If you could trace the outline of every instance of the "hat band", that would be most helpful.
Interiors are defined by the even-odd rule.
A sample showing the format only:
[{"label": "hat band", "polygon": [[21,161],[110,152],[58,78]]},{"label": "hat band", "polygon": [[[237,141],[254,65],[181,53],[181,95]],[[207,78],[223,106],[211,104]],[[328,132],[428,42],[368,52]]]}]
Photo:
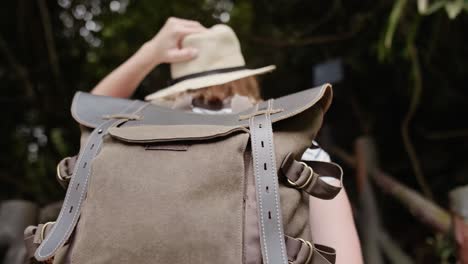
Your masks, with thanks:
[{"label": "hat band", "polygon": [[210,70],[192,74],[185,75],[168,81],[169,86],[185,80],[204,76],[209,75],[237,71],[239,70],[246,69],[246,66],[238,66],[236,67],[222,68],[220,69]]}]

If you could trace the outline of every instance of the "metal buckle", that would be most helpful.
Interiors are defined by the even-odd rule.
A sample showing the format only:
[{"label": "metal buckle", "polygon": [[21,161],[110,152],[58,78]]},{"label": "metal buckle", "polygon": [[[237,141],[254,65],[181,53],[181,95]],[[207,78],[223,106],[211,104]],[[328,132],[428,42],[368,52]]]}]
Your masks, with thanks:
[{"label": "metal buckle", "polygon": [[292,181],[288,178],[287,180],[289,184],[298,189],[302,189],[308,185],[311,181],[313,177],[313,173],[314,173],[313,169],[304,162],[300,161],[302,162],[298,162],[302,164],[303,164],[305,168],[309,169],[310,174],[309,172],[308,178],[304,184],[300,185],[299,185]]},{"label": "metal buckle", "polygon": [[64,178],[61,174],[60,169],[60,163],[58,163],[56,169],[57,177],[60,181],[67,182],[68,180]]},{"label": "metal buckle", "polygon": [[[309,247],[309,253],[307,258],[304,264],[309,264],[312,259],[313,254],[314,250],[314,247],[311,242],[305,240],[301,238],[296,238],[301,242]],[[291,264],[294,262],[292,261],[288,261],[289,264]]]},{"label": "metal buckle", "polygon": [[41,229],[40,236],[40,240],[43,241],[45,237],[45,233],[47,226],[56,223],[54,222],[48,222],[44,224],[43,225]]}]

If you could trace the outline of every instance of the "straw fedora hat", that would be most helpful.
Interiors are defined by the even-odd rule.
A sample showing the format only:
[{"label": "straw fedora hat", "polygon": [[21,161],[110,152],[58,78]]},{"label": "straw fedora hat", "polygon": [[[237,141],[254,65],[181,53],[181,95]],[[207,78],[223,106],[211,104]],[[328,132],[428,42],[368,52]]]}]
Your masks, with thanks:
[{"label": "straw fedora hat", "polygon": [[192,60],[170,64],[170,70],[172,79],[169,86],[145,97],[145,100],[152,100],[189,90],[198,89],[215,85],[219,85],[243,78],[270,72],[275,69],[274,65],[264,67],[256,69],[248,69],[242,54],[239,41],[233,30],[229,26],[222,24],[214,26],[203,32],[189,35],[185,37],[181,43],[182,47],[192,47],[198,49],[198,56]]}]

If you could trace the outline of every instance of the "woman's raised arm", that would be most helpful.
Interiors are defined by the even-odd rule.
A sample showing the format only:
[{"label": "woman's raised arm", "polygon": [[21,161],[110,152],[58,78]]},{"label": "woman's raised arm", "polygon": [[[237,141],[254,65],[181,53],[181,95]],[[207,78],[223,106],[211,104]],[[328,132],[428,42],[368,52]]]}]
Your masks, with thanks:
[{"label": "woman's raised arm", "polygon": [[157,34],[150,40],[143,45],[140,49],[121,65],[110,73],[93,88],[91,92],[92,94],[126,98],[131,96],[144,78],[153,68],[162,63],[170,63],[189,60],[195,57],[198,51],[194,49],[182,49],[180,46],[181,41],[186,35],[200,32],[206,30],[199,22],[177,18],[169,18]]},{"label": "woman's raised arm", "polygon": [[[309,200],[310,210],[310,223],[314,241],[316,243],[332,247],[337,251],[336,264],[363,264],[360,243],[355,224],[351,207],[345,188],[343,188],[337,196],[331,200],[324,200],[317,198],[311,196]],[[330,157],[322,148],[316,149],[308,149],[302,157],[303,160],[316,160],[330,162]],[[326,179],[329,184],[339,186],[340,182],[330,177]]]}]

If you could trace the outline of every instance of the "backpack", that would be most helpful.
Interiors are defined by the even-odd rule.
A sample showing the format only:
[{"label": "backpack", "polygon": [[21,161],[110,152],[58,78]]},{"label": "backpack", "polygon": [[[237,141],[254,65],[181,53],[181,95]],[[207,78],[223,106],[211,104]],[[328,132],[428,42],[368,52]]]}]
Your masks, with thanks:
[{"label": "backpack", "polygon": [[309,195],[324,199],[333,199],[342,188],[327,183],[321,176],[331,176],[341,181],[342,169],[335,163],[296,160],[310,145],[321,126],[324,114],[331,104],[332,92],[330,84],[325,85],[261,103],[240,113],[217,115],[204,115],[174,110],[143,101],[114,98],[79,92],[74,96],[71,112],[73,117],[82,126],[81,149],[77,158],[65,158],[58,166],[58,179],[68,189],[60,214],[55,222],[26,228],[25,239],[29,256],[46,263],[163,263],[288,264],[322,264],[335,262],[335,251],[329,247],[313,243],[309,225]]}]

